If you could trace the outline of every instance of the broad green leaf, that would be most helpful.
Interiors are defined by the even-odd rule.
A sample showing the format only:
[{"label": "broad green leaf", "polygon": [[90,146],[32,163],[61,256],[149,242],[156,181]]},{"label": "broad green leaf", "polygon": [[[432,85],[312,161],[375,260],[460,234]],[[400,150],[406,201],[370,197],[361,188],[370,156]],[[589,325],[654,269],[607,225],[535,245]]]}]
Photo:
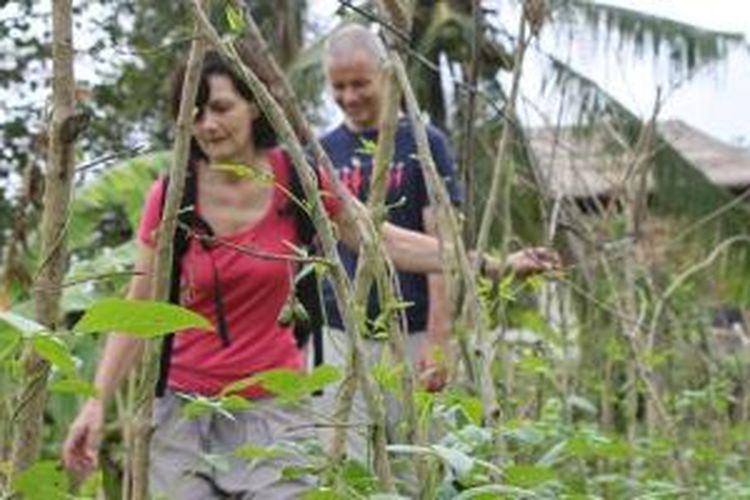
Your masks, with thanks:
[{"label": "broad green leaf", "polygon": [[228,411],[236,411],[247,410],[253,406],[252,402],[246,398],[239,396],[235,395],[231,395],[220,399],[220,406],[224,409]]},{"label": "broad green leaf", "polygon": [[523,488],[533,488],[545,482],[556,479],[556,475],[555,471],[547,467],[541,467],[533,465],[512,465],[504,468],[505,477],[506,481],[509,485],[516,486]]},{"label": "broad green leaf", "polygon": [[272,448],[266,448],[249,445],[235,449],[234,455],[242,459],[249,460],[260,459],[275,458],[285,455],[282,451]]},{"label": "broad green leaf", "polygon": [[84,380],[76,378],[65,378],[67,379],[58,380],[51,383],[49,387],[50,391],[58,393],[71,394],[85,396],[91,398],[97,397],[98,392],[92,384]]},{"label": "broad green leaf", "polygon": [[374,140],[364,138],[360,138],[360,148],[357,149],[357,152],[361,154],[370,156],[374,155],[377,149],[377,142]]},{"label": "broad green leaf", "polygon": [[258,382],[255,376],[251,376],[231,383],[224,387],[221,391],[219,395],[220,397],[224,397],[228,395],[235,394],[241,392],[247,388],[258,383]]},{"label": "broad green leaf", "polygon": [[536,463],[537,466],[549,467],[554,465],[558,462],[565,457],[565,452],[567,448],[568,440],[563,440],[559,442],[543,455]]},{"label": "broad green leaf", "polygon": [[57,461],[42,461],[36,463],[29,468],[18,474],[13,481],[13,489],[18,493],[26,500],[60,500],[68,498],[68,479],[67,475],[59,466]]},{"label": "broad green leaf", "polygon": [[270,370],[233,383],[224,388],[220,394],[223,396],[239,392],[250,386],[258,384],[284,402],[296,401],[305,396],[317,391],[334,382],[340,378],[340,373],[337,368],[327,365],[318,366],[310,375],[285,369]]},{"label": "broad green leaf", "polygon": [[283,468],[281,472],[281,477],[286,480],[296,480],[304,477],[313,475],[316,472],[314,468],[310,467],[300,466],[296,466],[288,466]]},{"label": "broad green leaf", "polygon": [[329,487],[318,487],[304,493],[301,497],[302,500],[345,500],[351,497],[344,495],[337,492],[333,489]]},{"label": "broad green leaf", "polygon": [[517,363],[518,368],[523,372],[536,375],[546,375],[550,373],[550,367],[547,361],[544,359],[532,354],[524,357]]},{"label": "broad green leaf", "polygon": [[317,367],[309,374],[305,378],[305,383],[309,391],[312,392],[322,389],[329,385],[338,381],[341,379],[341,371],[337,368],[331,365],[326,365],[324,364]]},{"label": "broad green leaf", "polygon": [[[82,497],[87,499],[92,498],[97,498],[98,492],[104,487],[104,475],[102,471],[98,470],[87,478],[81,486],[79,493],[79,498]],[[104,498],[109,498],[105,494]]]},{"label": "broad green leaf", "polygon": [[4,328],[5,324],[0,321],[0,363],[4,361],[7,358],[13,355],[19,348],[22,344],[23,337],[19,331],[10,327]]},{"label": "broad green leaf", "polygon": [[199,314],[176,305],[162,302],[133,300],[114,298],[107,298],[97,302],[89,308],[73,330],[78,333],[108,332],[113,331],[144,338],[152,338],[188,328],[195,328],[209,331],[213,329],[211,323]]},{"label": "broad green leaf", "polygon": [[459,478],[468,475],[474,467],[475,461],[473,458],[460,450],[454,449],[439,445],[433,445],[432,448],[439,457],[454,470]]},{"label": "broad green leaf", "polygon": [[230,31],[234,34],[239,35],[243,33],[246,27],[245,19],[241,11],[235,8],[231,5],[226,5],[225,11],[227,22],[229,26]]},{"label": "broad green leaf", "polygon": [[469,396],[464,396],[460,398],[459,403],[463,411],[471,423],[478,426],[481,425],[483,409],[481,400],[477,397]]},{"label": "broad green leaf", "polygon": [[349,486],[364,494],[371,493],[375,493],[379,488],[379,481],[372,471],[366,466],[360,462],[355,460],[347,460],[344,464],[341,473],[341,477],[346,483]]},{"label": "broad green leaf", "polygon": [[498,292],[501,299],[511,302],[515,301],[516,292],[513,286],[514,282],[514,277],[513,273],[509,273],[502,279],[498,288]]},{"label": "broad green leaf", "polygon": [[221,454],[214,454],[209,453],[205,454],[202,454],[201,457],[207,464],[216,469],[222,472],[227,472],[230,470],[231,466],[228,456]]},{"label": "broad green leaf", "polygon": [[318,271],[317,270],[318,263],[310,262],[305,264],[302,268],[295,276],[295,284],[297,284],[307,276],[314,271]]},{"label": "broad green leaf", "polygon": [[375,381],[386,390],[393,393],[397,393],[400,389],[400,379],[403,369],[401,366],[396,366],[387,360],[382,360],[371,367],[370,372]]},{"label": "broad green leaf", "polygon": [[429,454],[434,455],[433,451],[430,447],[414,445],[398,444],[388,445],[386,450],[393,453],[410,454]]},{"label": "broad green leaf", "polygon": [[215,412],[220,413],[233,421],[235,417],[221,406],[220,401],[202,396],[188,397],[184,397],[189,401],[181,407],[181,412],[184,417],[190,419],[194,419]]},{"label": "broad green leaf", "polygon": [[68,347],[63,341],[56,337],[52,336],[38,336],[32,339],[32,345],[38,354],[63,373],[67,375],[75,374],[76,369],[75,361]]},{"label": "broad green leaf", "polygon": [[491,498],[511,498],[515,499],[530,498],[536,498],[536,495],[531,491],[512,486],[497,484],[493,484],[475,487],[462,492],[453,499],[456,500],[463,500]]},{"label": "broad green leaf", "polygon": [[32,336],[48,330],[44,326],[32,320],[18,314],[7,311],[0,311],[0,341],[3,335],[4,334],[9,331],[13,331],[25,336]]},{"label": "broad green leaf", "polygon": [[561,340],[559,334],[552,329],[549,324],[540,313],[539,311],[531,309],[523,309],[519,311],[513,311],[510,316],[513,324],[532,331],[544,339],[555,345],[561,345]]},{"label": "broad green leaf", "polygon": [[268,391],[272,393],[283,401],[291,401],[299,399],[307,394],[308,392],[304,383],[304,375],[300,373],[289,370],[273,370],[261,373],[255,376],[256,380]]},{"label": "broad green leaf", "polygon": [[568,397],[568,404],[573,408],[583,411],[591,416],[595,416],[598,414],[598,410],[596,406],[590,401],[578,395],[573,394]]}]

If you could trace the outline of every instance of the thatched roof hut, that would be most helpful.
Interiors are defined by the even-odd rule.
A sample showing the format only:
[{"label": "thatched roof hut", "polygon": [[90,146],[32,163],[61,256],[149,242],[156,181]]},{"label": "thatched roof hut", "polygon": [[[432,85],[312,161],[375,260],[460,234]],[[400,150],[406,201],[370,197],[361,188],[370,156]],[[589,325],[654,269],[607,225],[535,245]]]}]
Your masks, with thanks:
[{"label": "thatched roof hut", "polygon": [[[570,197],[579,199],[606,196],[621,188],[626,175],[628,159],[617,139],[606,127],[583,131],[572,127],[555,128],[545,127],[529,130],[527,135],[531,149],[552,195]],[[661,122],[658,126],[660,134],[678,153],[697,166],[705,176],[717,185],[736,191],[750,188],[750,150],[727,144],[679,120]]]}]

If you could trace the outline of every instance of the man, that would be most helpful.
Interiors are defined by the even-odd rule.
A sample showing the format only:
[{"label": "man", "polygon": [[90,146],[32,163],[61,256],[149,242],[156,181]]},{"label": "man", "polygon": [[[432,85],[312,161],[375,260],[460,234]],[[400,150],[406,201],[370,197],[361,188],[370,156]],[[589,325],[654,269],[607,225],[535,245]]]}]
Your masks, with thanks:
[{"label": "man", "polygon": [[[344,114],[344,122],[321,138],[321,142],[344,184],[362,201],[367,199],[373,163],[373,145],[377,140],[383,97],[380,69],[386,55],[383,45],[375,35],[362,25],[348,25],[336,31],[328,40],[324,58],[324,69],[334,99]],[[450,325],[443,277],[439,275],[421,275],[399,272],[398,279],[403,300],[412,304],[406,311],[408,333],[407,351],[424,387],[429,390],[440,390],[445,383]],[[416,145],[408,119],[400,117],[396,134],[394,156],[389,167],[387,192],[388,220],[396,225],[423,232],[431,232],[431,214],[424,175],[416,156]],[[323,291],[329,328],[325,336],[325,363],[344,367],[346,341],[342,322],[331,286],[326,286]],[[452,152],[444,135],[434,127],[428,126],[427,130],[432,154],[441,175],[445,180],[451,200],[456,204],[461,203],[461,193],[456,177]],[[350,276],[354,275],[357,259],[355,254],[342,247],[341,256]],[[371,325],[381,312],[373,289],[368,304],[368,320]],[[376,358],[382,350],[383,341],[365,340],[369,357]],[[357,421],[366,415],[358,415],[358,407],[363,403],[355,398],[352,421]],[[333,400],[327,396],[324,403],[328,411]],[[362,449],[353,449],[354,456],[361,455]]]}]

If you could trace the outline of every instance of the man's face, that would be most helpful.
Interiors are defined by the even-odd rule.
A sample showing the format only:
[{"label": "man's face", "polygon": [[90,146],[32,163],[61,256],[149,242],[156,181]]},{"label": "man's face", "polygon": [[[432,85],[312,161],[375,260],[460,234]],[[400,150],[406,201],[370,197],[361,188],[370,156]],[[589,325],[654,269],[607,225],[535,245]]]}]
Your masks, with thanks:
[{"label": "man's face", "polygon": [[354,50],[351,54],[331,58],[327,62],[327,75],[334,99],[345,115],[347,124],[356,131],[377,127],[379,118],[381,97],[379,65],[375,57],[363,50]]}]

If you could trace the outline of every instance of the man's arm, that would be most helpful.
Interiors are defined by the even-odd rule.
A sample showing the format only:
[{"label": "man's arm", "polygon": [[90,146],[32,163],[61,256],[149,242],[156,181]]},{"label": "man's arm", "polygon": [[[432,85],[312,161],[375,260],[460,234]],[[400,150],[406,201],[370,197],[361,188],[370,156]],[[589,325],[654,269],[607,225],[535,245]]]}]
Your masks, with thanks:
[{"label": "man's arm", "polygon": [[[421,346],[417,365],[420,381],[428,391],[438,391],[443,388],[447,380],[450,354],[451,318],[445,279],[443,274],[427,274],[428,302],[427,330],[425,340]],[[433,210],[428,207],[423,210],[423,216],[425,232],[433,236],[437,235]]]}]

